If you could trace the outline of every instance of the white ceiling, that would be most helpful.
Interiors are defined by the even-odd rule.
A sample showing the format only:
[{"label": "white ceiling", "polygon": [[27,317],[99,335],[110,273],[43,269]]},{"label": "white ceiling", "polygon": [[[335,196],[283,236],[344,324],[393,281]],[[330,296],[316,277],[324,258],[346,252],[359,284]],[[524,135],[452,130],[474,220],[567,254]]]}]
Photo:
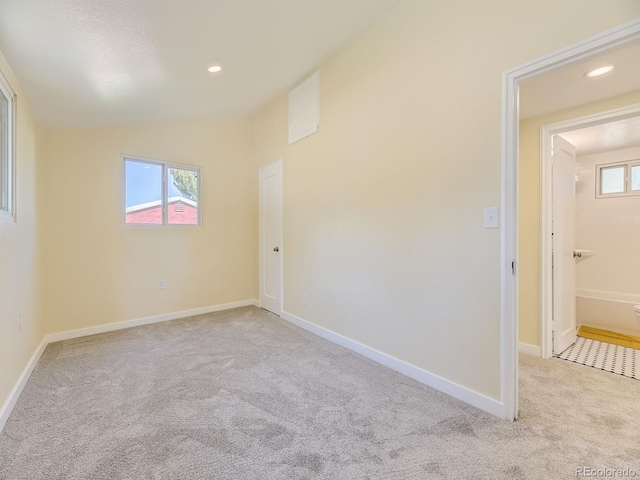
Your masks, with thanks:
[{"label": "white ceiling", "polygon": [[[628,45],[585,60],[561,67],[525,80],[520,85],[520,117],[524,119],[555,111],[561,110],[640,89],[640,41]],[[592,78],[585,78],[584,74],[588,71],[607,64],[615,65],[613,71],[600,77]]]},{"label": "white ceiling", "polygon": [[[0,5],[0,48],[17,76],[37,116],[46,128],[107,126],[219,117],[243,113],[261,106],[278,93],[293,86],[332,53],[402,0],[117,0],[99,1],[77,0],[1,0]],[[223,72],[213,75],[205,69],[214,62],[223,65]]]},{"label": "white ceiling", "polygon": [[577,148],[577,153],[581,155],[615,150],[640,146],[640,117],[633,117],[635,118],[626,119],[598,125],[562,133],[561,136]]}]

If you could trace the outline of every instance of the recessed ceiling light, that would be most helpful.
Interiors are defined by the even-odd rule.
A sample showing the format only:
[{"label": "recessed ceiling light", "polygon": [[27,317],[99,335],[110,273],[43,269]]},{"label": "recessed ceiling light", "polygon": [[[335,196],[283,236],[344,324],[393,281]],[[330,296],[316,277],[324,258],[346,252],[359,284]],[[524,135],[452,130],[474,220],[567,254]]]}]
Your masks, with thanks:
[{"label": "recessed ceiling light", "polygon": [[606,65],[608,66],[603,66],[589,71],[585,73],[585,77],[587,77],[591,78],[600,76],[610,72],[615,68],[611,65]]},{"label": "recessed ceiling light", "polygon": [[217,73],[221,71],[222,69],[223,68],[219,65],[212,65],[207,69],[209,73]]}]

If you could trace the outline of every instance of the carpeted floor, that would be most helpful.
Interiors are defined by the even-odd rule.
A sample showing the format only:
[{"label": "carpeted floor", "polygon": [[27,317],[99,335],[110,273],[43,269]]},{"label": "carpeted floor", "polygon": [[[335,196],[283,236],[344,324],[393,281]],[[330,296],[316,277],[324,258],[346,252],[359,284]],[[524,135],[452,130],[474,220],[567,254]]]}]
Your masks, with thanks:
[{"label": "carpeted floor", "polygon": [[256,307],[238,309],[50,344],[31,377],[0,438],[0,478],[5,479],[487,479],[559,479],[576,477],[576,468],[636,468],[640,476],[640,382],[556,359],[546,361],[522,355],[520,367],[520,421],[511,423],[497,419],[295,327]]}]

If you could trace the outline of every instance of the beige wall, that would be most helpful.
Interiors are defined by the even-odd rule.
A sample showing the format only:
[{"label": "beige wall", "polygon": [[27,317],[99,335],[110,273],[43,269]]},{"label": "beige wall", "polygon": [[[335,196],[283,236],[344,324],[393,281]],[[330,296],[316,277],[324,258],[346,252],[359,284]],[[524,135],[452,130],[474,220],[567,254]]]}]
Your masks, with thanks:
[{"label": "beige wall", "polygon": [[640,332],[640,326],[633,312],[633,306],[640,303],[640,251],[637,247],[637,240],[640,236],[640,196],[596,198],[596,165],[640,159],[640,146],[587,155],[582,155],[578,152],[576,169],[579,179],[576,185],[576,248],[593,250],[593,255],[576,259],[576,319],[578,324],[637,336]]},{"label": "beige wall", "polygon": [[540,347],[541,318],[540,269],[540,241],[541,237],[540,224],[540,127],[613,109],[640,102],[640,90],[631,93],[565,110],[523,120],[520,124],[519,194],[519,262],[520,266],[519,305],[519,337],[521,342]]},{"label": "beige wall", "polygon": [[[52,333],[257,298],[257,174],[248,161],[246,142],[247,121],[239,118],[218,121],[52,132],[47,134],[45,258],[47,332]],[[202,166],[202,228],[162,228],[124,226],[122,221],[123,153],[166,161]],[[165,278],[166,288],[158,291],[157,280]]]},{"label": "beige wall", "polygon": [[594,250],[594,256],[579,259],[576,266],[576,288],[598,291],[624,293],[634,295],[640,298],[640,249],[637,244],[640,236],[640,196],[632,196],[608,198],[596,198],[596,165],[640,159],[640,147],[635,147],[582,156],[578,150],[577,163],[577,172],[580,178],[576,185],[576,248]]},{"label": "beige wall", "polygon": [[[257,166],[284,158],[285,307],[287,311],[488,396],[499,398],[500,231],[482,229],[482,207],[500,204],[500,128],[501,72],[639,16],[640,5],[636,0],[592,1],[577,0],[407,1],[321,66],[321,132],[289,147],[286,143],[286,95],[281,95],[246,122],[241,119],[135,127],[54,132],[45,135],[44,144],[23,100],[19,107],[18,224],[0,226],[0,359],[10,367],[0,369],[0,399],[5,398],[45,333],[42,311],[46,308],[46,331],[51,333],[257,297]],[[122,153],[203,166],[203,227],[195,230],[128,228],[121,224]],[[25,310],[25,332],[17,334],[17,312]],[[166,279],[165,291],[155,289],[158,278]],[[308,293],[308,306],[301,306],[301,293]],[[44,244],[40,263],[38,241]],[[41,162],[39,152],[46,152],[46,162]]]},{"label": "beige wall", "polygon": [[[519,2],[496,0],[490,2],[409,0],[320,67],[320,132],[288,147],[286,95],[280,96],[253,117],[253,157],[257,166],[284,159],[284,310],[490,397],[500,398],[500,231],[483,229],[483,208],[500,204],[500,146],[501,72],[639,16],[640,4],[634,1],[596,2],[550,0]],[[308,294],[308,305],[301,305],[301,293]]]},{"label": "beige wall", "polygon": [[[42,216],[39,206],[39,196],[41,189],[42,153],[41,142],[42,134],[32,116],[27,100],[22,93],[18,83],[4,57],[0,54],[0,69],[8,80],[17,96],[17,114],[16,203],[17,209],[16,222],[0,223],[0,407],[4,404],[22,372],[44,337],[45,325],[42,308],[40,284],[41,258],[39,253]],[[19,311],[24,311],[23,319],[24,325],[21,333],[18,328]]]}]

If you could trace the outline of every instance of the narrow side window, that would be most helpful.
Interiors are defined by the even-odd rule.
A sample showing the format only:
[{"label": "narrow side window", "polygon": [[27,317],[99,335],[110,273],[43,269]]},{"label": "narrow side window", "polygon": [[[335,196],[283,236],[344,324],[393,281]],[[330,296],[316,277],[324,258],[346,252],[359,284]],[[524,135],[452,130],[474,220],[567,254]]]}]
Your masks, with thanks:
[{"label": "narrow side window", "polygon": [[4,75],[0,71],[0,219],[13,219],[15,214],[15,99],[15,95]]}]

